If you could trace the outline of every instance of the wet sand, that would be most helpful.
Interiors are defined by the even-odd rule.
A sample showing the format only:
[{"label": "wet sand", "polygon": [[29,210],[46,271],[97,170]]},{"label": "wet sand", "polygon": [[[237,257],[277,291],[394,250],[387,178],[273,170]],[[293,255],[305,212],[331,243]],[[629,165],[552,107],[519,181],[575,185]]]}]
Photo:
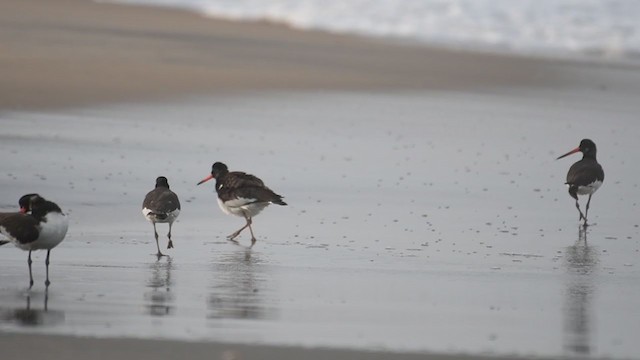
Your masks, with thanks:
[{"label": "wet sand", "polygon": [[[0,67],[2,102],[0,148],[5,160],[0,177],[0,211],[13,211],[20,195],[34,191],[59,203],[72,219],[68,236],[52,253],[51,288],[44,292],[44,253],[34,253],[35,288],[27,292],[26,253],[10,246],[0,247],[0,346],[15,358],[23,355],[25,342],[36,336],[44,345],[29,347],[27,357],[45,353],[61,359],[77,350],[96,347],[95,359],[134,355],[172,358],[189,348],[224,358],[274,358],[355,358],[544,357],[637,358],[640,352],[635,336],[640,330],[638,272],[640,233],[637,211],[638,170],[633,165],[638,157],[640,75],[636,68],[525,59],[389,45],[382,42],[293,31],[263,24],[241,25],[202,19],[184,12],[68,1],[48,16],[32,2],[4,1],[0,8],[3,44],[17,50],[0,53],[7,66]],[[242,225],[242,219],[226,216],[217,208],[213,184],[196,185],[216,160],[257,175],[289,202],[289,207],[269,207],[253,221],[259,243],[251,250],[226,242],[225,236]],[[582,137],[595,139],[607,178],[593,198],[588,232],[579,231],[576,209],[563,184],[567,169],[579,156],[555,162],[557,156],[576,146]],[[173,231],[175,246],[166,258],[156,261],[153,231],[140,212],[142,199],[158,175],[165,175],[184,206]],[[54,56],[71,66],[52,71]],[[169,61],[157,55],[162,48],[170,55],[186,61]],[[222,57],[226,66],[196,66]],[[96,58],[106,59],[97,69],[87,65]],[[119,80],[106,70],[113,68],[126,77]],[[296,61],[301,55],[318,60],[310,63]],[[250,243],[245,233],[240,244]]]},{"label": "wet sand", "polygon": [[[389,352],[551,357],[574,356],[633,358],[639,352],[634,334],[640,331],[635,305],[639,301],[637,253],[640,248],[635,193],[637,169],[626,165],[636,157],[637,107],[632,93],[567,94],[535,91],[524,94],[430,93],[373,94],[369,93],[281,93],[208,97],[160,104],[114,105],[50,112],[9,112],[2,115],[3,137],[0,149],[8,158],[0,192],[4,211],[15,208],[18,195],[36,191],[58,202],[72,217],[66,241],[52,252],[52,283],[47,299],[43,291],[44,253],[34,254],[35,288],[27,293],[26,253],[7,246],[0,250],[1,330],[10,332],[83,336],[154,339]],[[258,241],[252,251],[226,241],[225,236],[242,225],[242,219],[226,216],[217,208],[213,186],[195,186],[217,160],[258,175],[291,205],[268,208],[253,221]],[[579,129],[598,136],[600,159],[609,177],[593,198],[588,233],[579,232],[575,208],[562,183],[571,161],[554,161],[556,156],[577,145],[573,131]],[[171,256],[156,262],[152,228],[139,213],[142,199],[158,175],[166,175],[184,208],[173,230],[175,249],[164,251]],[[36,310],[39,316],[19,317],[26,310]],[[250,244],[247,233],[239,238],[243,246]],[[164,247],[166,227],[159,227]],[[600,118],[616,113],[606,124]]]},{"label": "wet sand", "polygon": [[363,359],[386,359],[411,360],[415,359],[432,360],[441,360],[472,359],[481,360],[496,359],[494,357],[428,354],[418,354],[352,351],[348,350],[281,347],[208,342],[184,342],[161,340],[108,339],[31,335],[27,337],[18,335],[1,335],[0,343],[5,353],[16,354],[16,358],[27,360],[40,360],[45,352],[49,358],[58,359],[69,359],[80,358],[89,360],[96,359],[174,359],[183,357],[192,358],[204,358],[216,360],[289,359],[293,360],[298,359],[350,359],[354,360]]}]

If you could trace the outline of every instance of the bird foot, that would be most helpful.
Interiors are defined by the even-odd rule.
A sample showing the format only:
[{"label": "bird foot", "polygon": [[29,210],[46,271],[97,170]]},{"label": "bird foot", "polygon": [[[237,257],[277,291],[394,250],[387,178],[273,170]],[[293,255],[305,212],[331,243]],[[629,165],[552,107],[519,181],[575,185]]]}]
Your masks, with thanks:
[{"label": "bird foot", "polygon": [[170,249],[174,247],[172,242],[170,239],[167,246],[167,249]]}]

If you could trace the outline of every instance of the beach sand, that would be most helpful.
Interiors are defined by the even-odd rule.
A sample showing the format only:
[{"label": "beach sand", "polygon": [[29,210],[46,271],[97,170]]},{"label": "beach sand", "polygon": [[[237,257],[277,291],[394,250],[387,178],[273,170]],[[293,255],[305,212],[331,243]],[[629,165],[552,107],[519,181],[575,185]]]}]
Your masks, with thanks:
[{"label": "beach sand", "polygon": [[[34,253],[34,289],[27,291],[26,253],[9,245],[0,248],[0,349],[11,358],[157,358],[174,358],[186,354],[224,359],[367,358],[638,358],[640,275],[637,260],[640,247],[637,194],[639,173],[633,165],[639,156],[640,73],[636,66],[538,59],[448,50],[357,37],[297,31],[269,23],[237,23],[208,19],[184,11],[97,3],[78,0],[34,1],[0,1],[0,151],[5,158],[0,178],[0,211],[15,211],[20,195],[34,191],[58,203],[72,219],[66,240],[52,252],[51,288],[44,292],[44,253]],[[242,225],[242,220],[220,213],[212,184],[194,185],[208,173],[214,160],[257,175],[290,204],[286,207],[269,207],[253,221],[258,242],[252,250],[226,242],[225,236]],[[567,169],[579,156],[555,162],[554,158],[578,145],[583,136],[595,139],[606,174],[604,185],[593,197],[588,232],[579,230],[576,210],[563,184]],[[158,175],[165,175],[184,206],[172,233],[176,249],[166,250],[170,256],[156,261],[152,228],[140,212],[142,199]],[[163,247],[166,228],[159,227]],[[244,246],[249,242],[245,233],[239,239]]]},{"label": "beach sand", "polygon": [[582,74],[581,68],[560,63],[469,52],[461,52],[407,45],[392,45],[388,42],[316,32],[293,31],[287,27],[261,23],[237,23],[209,19],[184,11],[149,7],[117,5],[80,0],[30,1],[8,0],[0,3],[0,109],[26,109],[59,107],[120,101],[171,98],[188,94],[209,93],[227,94],[255,90],[297,90],[308,89],[343,90],[442,89],[483,91],[495,87],[528,86],[566,86]]}]

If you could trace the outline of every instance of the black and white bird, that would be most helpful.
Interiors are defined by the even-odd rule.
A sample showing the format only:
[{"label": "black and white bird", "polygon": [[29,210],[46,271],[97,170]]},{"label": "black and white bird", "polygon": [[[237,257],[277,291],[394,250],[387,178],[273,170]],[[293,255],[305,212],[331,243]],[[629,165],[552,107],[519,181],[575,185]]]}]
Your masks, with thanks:
[{"label": "black and white bird", "polygon": [[[597,162],[596,157],[597,152],[595,143],[588,139],[583,139],[580,143],[578,147],[557,158],[560,159],[577,152],[582,152],[583,158],[571,166],[567,174],[566,183],[569,187],[568,191],[571,196],[575,199],[575,203],[580,215],[579,220],[584,220],[584,227],[588,226],[587,222],[587,218],[591,197],[598,189],[602,184],[604,180],[604,172],[602,166]],[[589,195],[585,212],[583,215],[578,202],[578,195]]]},{"label": "black and white bird", "polygon": [[238,230],[228,236],[228,240],[235,241],[235,239],[244,229],[248,227],[251,233],[251,247],[255,244],[256,240],[251,226],[252,222],[252,218],[258,214],[270,204],[287,205],[282,199],[283,197],[277,194],[264,185],[263,181],[257,177],[243,172],[229,172],[228,167],[224,164],[220,162],[216,162],[212,166],[211,174],[199,182],[197,186],[212,179],[216,180],[215,188],[218,196],[218,203],[223,212],[227,214],[244,217],[247,223]]},{"label": "black and white bird", "polygon": [[168,242],[167,249],[173,248],[171,237],[172,224],[177,218],[181,209],[178,197],[170,188],[166,177],[161,176],[156,179],[155,189],[151,191],[146,195],[142,205],[142,212],[146,219],[153,224],[155,238],[158,252],[157,257],[165,256],[160,251],[158,240],[159,237],[156,228],[156,223],[169,223]]},{"label": "black and white bird", "polygon": [[31,252],[35,250],[47,250],[46,262],[46,287],[50,286],[49,274],[50,252],[56,246],[65,238],[68,227],[68,219],[57,204],[46,200],[37,194],[27,194],[19,199],[20,212],[10,213],[0,213],[0,233],[5,236],[8,240],[0,240],[0,245],[6,244],[10,242],[23,250],[29,251],[28,262],[30,281],[30,289],[33,285]]}]

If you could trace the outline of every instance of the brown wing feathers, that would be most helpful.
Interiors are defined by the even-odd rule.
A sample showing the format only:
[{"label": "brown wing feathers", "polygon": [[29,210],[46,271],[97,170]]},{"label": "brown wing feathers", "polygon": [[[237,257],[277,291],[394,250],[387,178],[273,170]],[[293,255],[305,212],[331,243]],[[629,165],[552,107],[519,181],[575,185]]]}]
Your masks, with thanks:
[{"label": "brown wing feathers", "polygon": [[7,237],[14,241],[17,241],[21,243],[29,243],[38,239],[39,234],[38,225],[38,221],[32,216],[19,213],[0,213],[0,232]]}]

